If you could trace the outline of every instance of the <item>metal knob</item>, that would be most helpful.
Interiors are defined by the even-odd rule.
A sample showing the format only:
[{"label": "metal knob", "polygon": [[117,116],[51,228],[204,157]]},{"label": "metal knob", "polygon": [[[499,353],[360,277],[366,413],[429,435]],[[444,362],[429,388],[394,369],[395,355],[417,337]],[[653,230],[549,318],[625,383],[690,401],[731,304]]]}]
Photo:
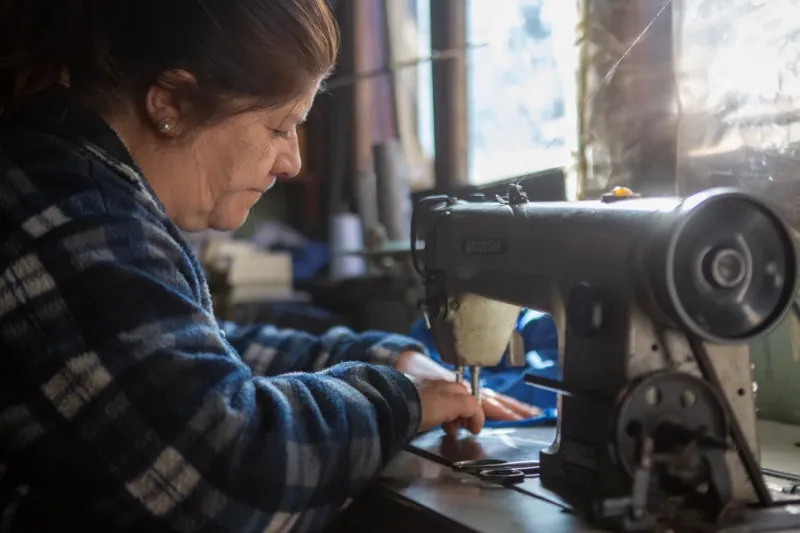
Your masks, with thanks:
[{"label": "metal knob", "polygon": [[743,254],[737,250],[730,248],[725,248],[710,252],[706,259],[704,267],[704,276],[708,283],[719,288],[730,289],[737,287],[745,280],[747,272],[747,261]]}]

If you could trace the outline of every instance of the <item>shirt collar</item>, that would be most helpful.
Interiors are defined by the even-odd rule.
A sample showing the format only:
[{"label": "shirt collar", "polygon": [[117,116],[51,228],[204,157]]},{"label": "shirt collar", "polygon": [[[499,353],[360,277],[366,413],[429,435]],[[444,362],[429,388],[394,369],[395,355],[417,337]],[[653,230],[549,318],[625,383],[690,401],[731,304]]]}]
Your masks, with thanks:
[{"label": "shirt collar", "polygon": [[104,151],[109,157],[133,168],[141,173],[127,148],[115,132],[97,112],[80,104],[68,88],[61,84],[55,84],[29,97],[13,117],[26,121],[32,121],[70,140],[88,143]]},{"label": "shirt collar", "polygon": [[114,169],[127,180],[138,186],[144,195],[142,199],[152,203],[157,210],[163,213],[164,208],[120,137],[98,113],[78,101],[67,87],[59,83],[38,92],[30,97],[9,117],[12,123],[19,122],[53,133],[69,141],[83,146]]}]

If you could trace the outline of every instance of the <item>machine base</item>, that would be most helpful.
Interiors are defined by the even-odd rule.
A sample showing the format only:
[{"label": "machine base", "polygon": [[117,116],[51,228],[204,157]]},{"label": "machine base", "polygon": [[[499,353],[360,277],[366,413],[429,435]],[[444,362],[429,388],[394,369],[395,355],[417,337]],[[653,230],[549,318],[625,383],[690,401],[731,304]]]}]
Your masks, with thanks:
[{"label": "machine base", "polygon": [[[534,459],[551,445],[555,434],[554,428],[489,429],[479,436],[465,435],[457,437],[448,437],[435,431],[418,437],[409,448],[410,452],[419,456],[419,461],[430,461],[446,467],[458,461],[487,458],[514,461]],[[776,501],[775,507],[742,509],[736,520],[714,525],[688,520],[684,523],[664,524],[651,524],[647,531],[676,532],[767,533],[800,532],[800,502],[793,504],[789,501]],[[532,478],[517,486],[499,489],[510,493],[518,493],[551,503],[555,515],[566,511],[577,516],[587,516],[583,509],[589,507],[585,490],[569,489],[565,486],[544,485],[540,478]],[[780,492],[782,486],[792,485],[792,482],[766,475],[775,500],[786,499],[793,496]],[[585,527],[575,531],[618,530],[609,524],[590,525],[587,519]],[[543,470],[548,462],[543,456],[542,466]],[[558,466],[554,463],[549,463],[553,468]]]}]

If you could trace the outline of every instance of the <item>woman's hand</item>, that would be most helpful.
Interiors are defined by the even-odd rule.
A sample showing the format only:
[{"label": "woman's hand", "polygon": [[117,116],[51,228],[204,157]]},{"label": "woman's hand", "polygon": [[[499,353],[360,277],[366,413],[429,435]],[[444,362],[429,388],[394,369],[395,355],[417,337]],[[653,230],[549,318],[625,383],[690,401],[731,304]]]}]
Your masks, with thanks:
[{"label": "woman's hand", "polygon": [[[514,421],[532,418],[541,414],[541,409],[525,404],[514,399],[487,389],[481,389],[481,402],[486,419],[497,421]],[[455,381],[455,374],[419,352],[413,351],[408,351],[401,354],[394,365],[395,369],[420,380],[438,380]]]},{"label": "woman's hand", "polygon": [[412,376],[420,397],[422,416],[418,432],[424,432],[441,425],[447,434],[456,434],[461,426],[474,434],[479,434],[483,427],[485,418],[484,411],[466,387],[451,381],[446,381],[439,379],[417,379]]}]

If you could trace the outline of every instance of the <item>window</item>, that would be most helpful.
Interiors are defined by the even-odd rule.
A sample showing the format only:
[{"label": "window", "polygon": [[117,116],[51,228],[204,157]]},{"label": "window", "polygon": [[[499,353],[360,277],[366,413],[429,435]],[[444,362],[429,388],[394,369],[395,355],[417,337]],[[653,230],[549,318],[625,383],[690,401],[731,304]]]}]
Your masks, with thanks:
[{"label": "window", "polygon": [[[463,0],[467,2],[467,41],[470,47],[467,52],[469,149],[468,176],[470,183],[481,184],[563,166],[568,162],[571,135],[577,132],[574,113],[576,66],[575,29],[578,18],[578,2],[569,0]],[[417,135],[424,154],[431,159],[435,156],[431,64],[423,61],[417,70]],[[428,57],[431,52],[430,27],[430,0],[414,0],[418,57]]]},{"label": "window", "polygon": [[729,2],[725,0],[706,0],[683,6],[675,30],[676,48],[681,51],[678,64],[679,94],[683,118],[679,123],[679,191],[684,194],[719,185],[744,187],[770,197],[783,208],[793,225],[800,227],[800,186],[797,179],[797,164],[800,153],[800,117],[797,112],[800,94],[800,4],[795,0],[754,1],[747,3]]},{"label": "window", "polygon": [[[432,160],[435,154],[433,102],[432,69],[430,62],[424,62],[418,67],[417,78],[417,89],[418,93],[417,108],[417,132],[424,155]],[[415,4],[417,31],[418,57],[423,58],[429,57],[432,52],[430,33],[430,0],[415,0]]]},{"label": "window", "polygon": [[470,49],[467,55],[469,147],[469,179],[471,183],[479,184],[565,166],[569,158],[568,138],[578,126],[569,122],[573,114],[566,108],[576,106],[570,95],[574,95],[575,71],[569,68],[573,63],[575,22],[578,16],[577,2],[568,0],[467,0],[467,42],[478,47]]}]

